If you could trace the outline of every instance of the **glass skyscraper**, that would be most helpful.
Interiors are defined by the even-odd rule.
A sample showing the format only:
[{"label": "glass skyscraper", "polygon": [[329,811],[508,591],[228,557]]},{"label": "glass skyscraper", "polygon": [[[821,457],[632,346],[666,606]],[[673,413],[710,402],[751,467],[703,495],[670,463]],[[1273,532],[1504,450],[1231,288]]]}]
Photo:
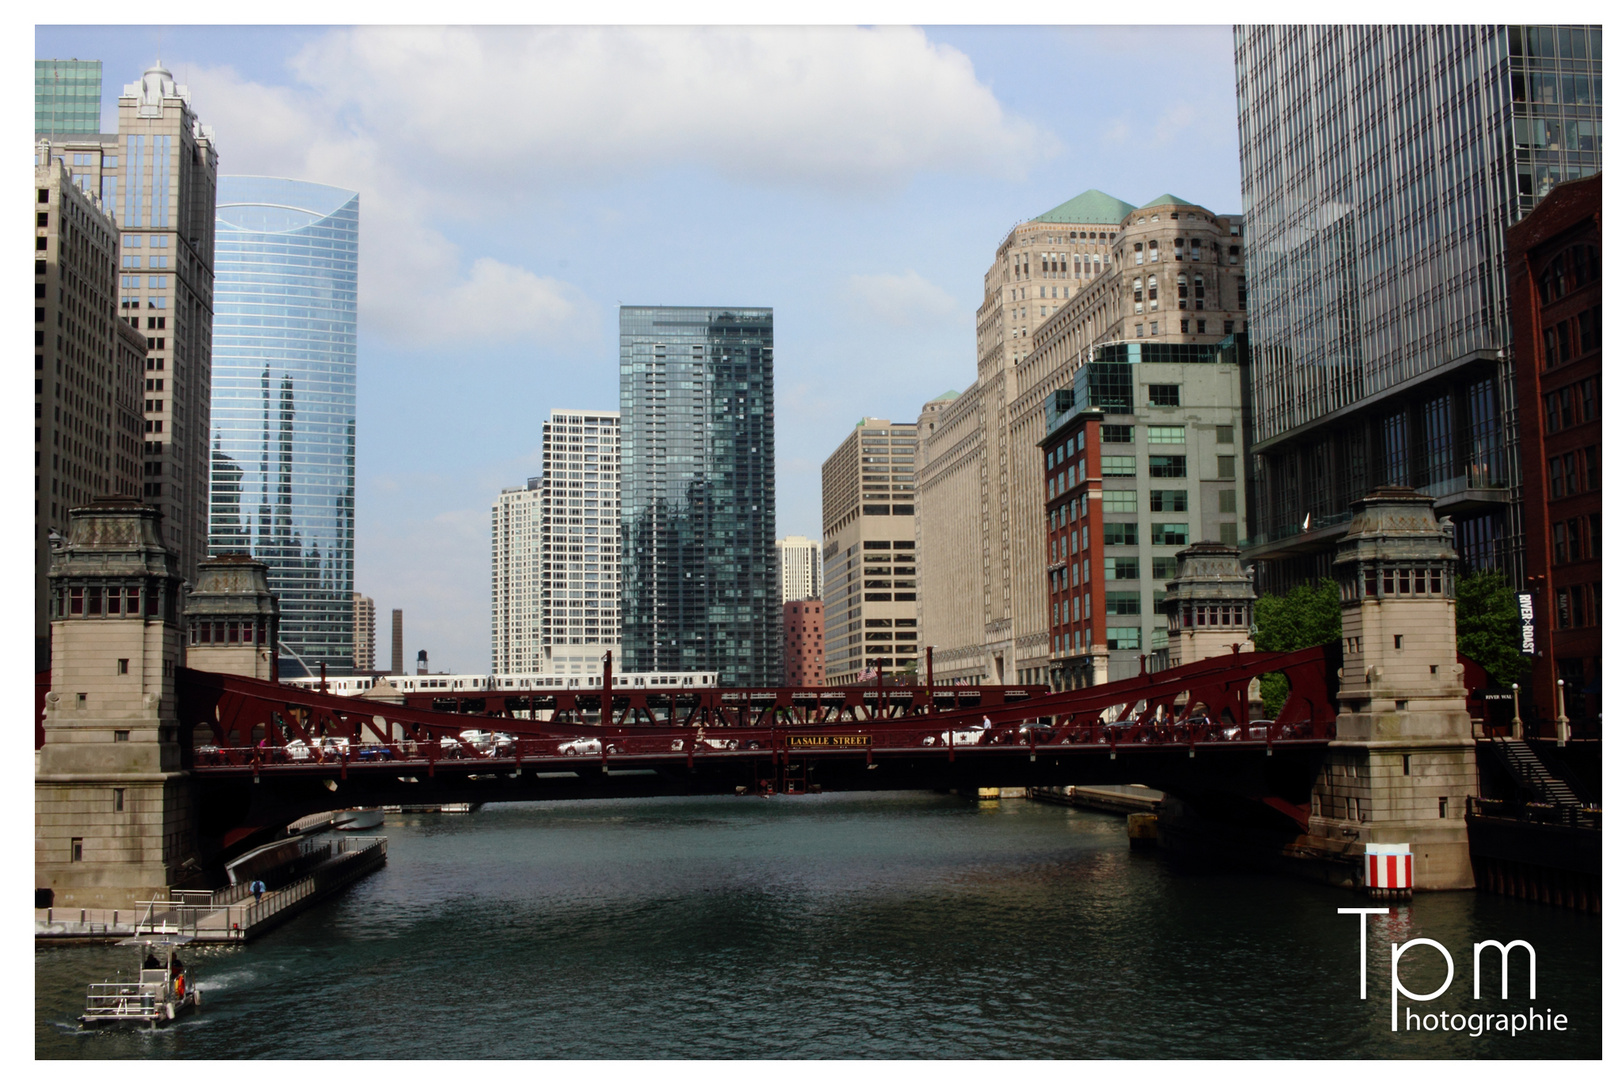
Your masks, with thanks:
[{"label": "glass skyscraper", "polygon": [[621,639],[625,671],[718,671],[722,686],[770,686],[781,671],[776,538],[773,391],[773,314],[770,308],[624,307],[620,308],[621,553]]},{"label": "glass skyscraper", "polygon": [[324,661],[330,673],[347,673],[353,666],[353,579],[358,193],[328,186],[279,178],[221,176],[218,185],[213,336],[212,453],[209,541],[211,555],[241,550],[268,564],[271,587],[280,600],[281,671],[289,676],[317,672]]},{"label": "glass skyscraper", "polygon": [[1437,513],[1451,516],[1464,566],[1522,573],[1504,232],[1556,183],[1600,170],[1602,33],[1594,26],[1241,26],[1234,29],[1252,364],[1248,374],[1252,452],[1251,557],[1263,564],[1258,583],[1269,591],[1325,576],[1355,500],[1382,483],[1411,486],[1436,497]]},{"label": "glass skyscraper", "polygon": [[35,60],[35,78],[36,136],[96,134],[100,132],[102,82],[102,61],[58,60]]}]

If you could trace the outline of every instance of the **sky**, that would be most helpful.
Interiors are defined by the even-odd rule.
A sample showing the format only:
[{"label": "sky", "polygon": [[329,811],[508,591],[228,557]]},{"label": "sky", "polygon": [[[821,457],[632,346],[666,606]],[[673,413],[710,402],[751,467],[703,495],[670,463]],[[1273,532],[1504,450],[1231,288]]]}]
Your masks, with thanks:
[{"label": "sky", "polygon": [[426,648],[434,671],[489,671],[490,507],[501,490],[540,473],[541,426],[551,408],[618,408],[618,305],[764,305],[775,309],[776,533],[820,537],[820,465],[864,415],[912,422],[926,400],[974,381],[974,317],[994,253],[1010,228],[1094,187],[1136,205],[1167,191],[1219,213],[1241,212],[1231,29],[1227,26],[1079,27],[256,27],[36,26],[35,57],[103,61],[103,131],[115,131],[117,94],[161,56],[214,136],[222,174],[287,176],[360,192],[355,587],[377,603],[380,657],[388,655],[388,610],[403,608],[407,656]]}]

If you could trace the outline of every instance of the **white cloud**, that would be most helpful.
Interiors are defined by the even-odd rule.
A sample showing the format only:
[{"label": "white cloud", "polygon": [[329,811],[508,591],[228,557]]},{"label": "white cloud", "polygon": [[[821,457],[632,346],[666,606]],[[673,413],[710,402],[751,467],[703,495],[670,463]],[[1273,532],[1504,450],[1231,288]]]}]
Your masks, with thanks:
[{"label": "white cloud", "polygon": [[[292,176],[361,192],[360,315],[367,330],[404,348],[519,338],[579,340],[595,326],[595,310],[575,286],[515,264],[462,251],[434,223],[506,200],[505,213],[547,194],[548,185],[608,180],[636,170],[699,166],[740,182],[850,190],[894,189],[931,170],[1015,176],[1056,148],[1052,137],[1005,112],[964,55],[907,28],[473,28],[369,27],[333,31],[305,48],[292,62],[295,86],[270,86],[243,79],[231,68],[198,68],[189,73],[195,106],[219,135],[222,173]],[[873,317],[901,326],[956,308],[944,293],[915,276],[897,283],[877,282],[883,297],[867,305]]]},{"label": "white cloud", "polygon": [[483,28],[369,27],[334,31],[306,48],[294,61],[295,72],[335,115],[351,116],[364,129],[390,131],[392,146],[422,168],[522,170],[527,174],[603,176],[627,168],[696,164],[737,180],[841,188],[895,187],[923,171],[946,170],[1021,177],[1032,160],[1055,150],[1054,139],[1027,121],[1007,115],[965,55],[910,28],[799,27]]},{"label": "white cloud", "polygon": [[847,298],[854,311],[865,318],[899,328],[910,328],[928,326],[947,321],[958,321],[964,314],[957,300],[944,289],[910,269],[903,274],[854,275],[848,279]]}]

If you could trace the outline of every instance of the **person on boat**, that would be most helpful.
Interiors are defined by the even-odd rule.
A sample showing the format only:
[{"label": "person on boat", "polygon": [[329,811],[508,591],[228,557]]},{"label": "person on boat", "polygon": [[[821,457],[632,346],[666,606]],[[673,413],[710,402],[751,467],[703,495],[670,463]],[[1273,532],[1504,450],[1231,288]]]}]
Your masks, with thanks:
[{"label": "person on boat", "polygon": [[155,954],[149,951],[142,964],[142,970],[162,969],[163,965],[156,956]]}]

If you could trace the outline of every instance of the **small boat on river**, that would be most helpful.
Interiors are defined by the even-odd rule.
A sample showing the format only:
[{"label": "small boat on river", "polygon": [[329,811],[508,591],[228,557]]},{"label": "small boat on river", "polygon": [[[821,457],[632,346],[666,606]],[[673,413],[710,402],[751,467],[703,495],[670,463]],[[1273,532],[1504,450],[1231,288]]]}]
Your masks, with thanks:
[{"label": "small boat on river", "polygon": [[332,819],[334,827],[340,831],[360,831],[378,827],[383,824],[384,816],[382,808],[357,808],[338,812]]},{"label": "small boat on river", "polygon": [[138,981],[91,984],[88,991],[86,1011],[79,1019],[87,1026],[138,1024],[154,1027],[168,1022],[185,1012],[200,1007],[202,994],[195,984],[195,973],[186,967],[178,955],[178,947],[191,939],[177,935],[151,936],[137,935],[120,944],[145,949]]}]

